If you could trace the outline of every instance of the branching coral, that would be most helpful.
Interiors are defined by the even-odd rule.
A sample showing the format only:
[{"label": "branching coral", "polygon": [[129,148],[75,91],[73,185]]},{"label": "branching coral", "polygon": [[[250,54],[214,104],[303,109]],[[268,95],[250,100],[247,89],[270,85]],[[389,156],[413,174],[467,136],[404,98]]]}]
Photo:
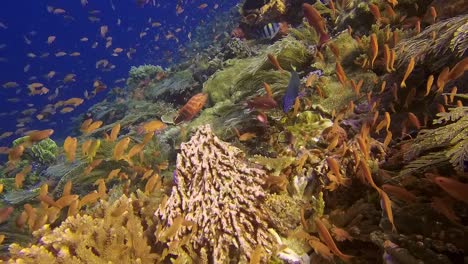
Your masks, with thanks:
[{"label": "branching coral", "polygon": [[155,214],[168,226],[175,225],[179,218],[184,217],[184,221],[192,223],[192,227],[184,226],[180,228],[174,236],[169,238],[169,243],[180,240],[192,233],[188,242],[201,257],[206,253],[210,258],[210,263],[225,263],[232,256],[239,256],[238,262],[246,262],[251,256],[257,245],[263,247],[265,251],[271,252],[273,240],[267,230],[267,214],[260,208],[266,195],[261,186],[267,176],[264,170],[250,167],[243,157],[243,153],[238,149],[222,141],[211,132],[211,128],[207,125],[199,128],[191,140],[181,145],[181,152],[178,157],[175,175],[176,186],[173,187],[171,195],[164,208],[160,208]]},{"label": "branching coral", "polygon": [[157,257],[152,251],[143,232],[144,231],[140,218],[134,211],[131,199],[123,196],[112,204],[103,201],[101,205],[102,215],[95,217],[88,215],[78,215],[68,218],[58,227],[54,229],[47,225],[33,234],[37,237],[40,237],[39,242],[31,247],[22,248],[17,243],[10,246],[11,263],[134,263],[154,263]]}]

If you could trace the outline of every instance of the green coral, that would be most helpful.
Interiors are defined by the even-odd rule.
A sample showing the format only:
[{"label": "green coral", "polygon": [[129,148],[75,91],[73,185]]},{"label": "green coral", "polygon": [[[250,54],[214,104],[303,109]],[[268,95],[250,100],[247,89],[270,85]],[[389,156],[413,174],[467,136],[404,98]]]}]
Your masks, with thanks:
[{"label": "green coral", "polygon": [[283,156],[275,158],[271,158],[258,155],[256,155],[249,160],[255,163],[263,165],[264,167],[270,171],[272,170],[271,175],[275,176],[279,176],[282,170],[292,165],[295,160],[295,158],[293,157]]},{"label": "green coral", "polygon": [[172,74],[168,77],[154,83],[150,83],[148,87],[144,91],[145,98],[155,101],[159,99],[165,95],[172,96],[176,96],[181,94],[192,89],[197,83],[193,78],[192,72],[189,70],[182,70],[184,71],[179,71]]},{"label": "green coral", "polygon": [[322,132],[325,128],[329,127],[333,124],[331,120],[327,119],[323,119],[320,115],[311,111],[305,111],[298,114],[292,121],[290,117],[283,118],[283,122],[286,122],[285,130],[291,133],[296,140],[295,145],[298,146],[307,146],[309,143],[314,142],[314,138],[320,136]]},{"label": "green coral", "polygon": [[300,212],[304,205],[304,201],[292,197],[287,194],[273,194],[267,196],[265,203],[265,208],[269,216],[271,221],[275,227],[275,230],[279,231],[283,235],[287,235],[289,231],[293,230],[300,225],[301,217]]},{"label": "green coral", "polygon": [[434,129],[423,130],[419,133],[418,137],[410,142],[411,146],[408,150],[403,153],[404,160],[408,163],[399,175],[407,175],[416,171],[424,171],[430,168],[447,165],[449,161],[455,170],[463,174],[464,166],[463,162],[468,159],[467,139],[468,137],[468,107],[458,107],[449,109],[450,113],[443,113],[437,114],[441,117],[433,122],[436,124],[451,121],[453,122]]},{"label": "green coral", "polygon": [[250,58],[248,59],[234,59],[229,61],[229,63],[225,69],[214,74],[204,83],[203,92],[208,93],[211,101],[215,103],[221,102],[229,99],[235,89],[238,89],[237,84],[243,78],[250,77],[250,73],[248,76],[243,70],[256,61],[256,58]]},{"label": "green coral", "polygon": [[[438,71],[445,66],[451,64],[451,62],[459,60],[463,55],[468,47],[468,41],[466,41],[466,30],[468,22],[468,15],[465,14],[438,22],[426,28],[419,34],[411,38],[406,39],[397,44],[396,48],[398,61],[397,62],[397,67],[405,68],[411,57],[415,58],[416,65],[424,64],[432,71]],[[435,32],[437,35],[436,39],[431,35]]]},{"label": "green coral", "polygon": [[[282,80],[281,85],[287,84],[288,75],[280,72],[273,72],[274,66],[269,62],[267,54],[272,54],[276,56],[279,63],[284,69],[292,70],[292,66],[299,68],[304,67],[311,60],[311,55],[302,41],[289,36],[268,47],[257,56],[251,58],[230,60],[226,62],[226,67],[213,75],[204,83],[203,91],[209,94],[211,101],[215,103],[229,99],[235,102],[243,98],[247,95],[252,94],[260,89],[263,82],[272,83]],[[271,80],[272,76],[275,80]]]},{"label": "green coral", "polygon": [[[44,164],[52,164],[56,160],[58,152],[58,147],[56,142],[49,138],[45,139],[33,144],[31,147],[26,149],[23,157],[30,161],[38,162]],[[27,142],[30,136],[24,136],[13,141],[13,147],[23,143]]]},{"label": "green coral", "polygon": [[163,72],[164,70],[161,66],[149,65],[142,65],[137,67],[133,66],[131,68],[129,72],[129,77],[127,81],[127,85],[131,87],[135,87],[136,86],[142,81],[150,77],[151,76],[153,76],[159,72]]},{"label": "green coral", "polygon": [[323,194],[324,193],[320,192],[315,196],[312,196],[312,200],[311,202],[312,206],[314,209],[314,216],[313,218],[319,217],[319,218],[323,216],[325,208],[325,202],[323,198]]},{"label": "green coral", "polygon": [[223,51],[224,55],[224,59],[239,58],[244,58],[252,56],[253,53],[251,49],[246,43],[246,42],[241,40],[237,38],[233,38],[229,40],[228,41],[224,47]]},{"label": "green coral", "polygon": [[51,139],[47,138],[33,145],[30,149],[30,151],[35,160],[40,162],[41,163],[46,164],[50,164],[54,162],[56,160],[58,151],[58,147],[56,143]]}]

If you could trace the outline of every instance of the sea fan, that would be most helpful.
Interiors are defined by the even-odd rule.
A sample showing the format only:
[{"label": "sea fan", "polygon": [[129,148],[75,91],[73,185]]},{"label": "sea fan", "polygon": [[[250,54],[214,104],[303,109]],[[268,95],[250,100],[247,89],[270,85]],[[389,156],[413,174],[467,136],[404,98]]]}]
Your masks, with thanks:
[{"label": "sea fan", "polygon": [[[407,65],[411,57],[415,57],[417,65],[423,62],[430,66],[432,71],[438,71],[444,66],[449,64],[454,57],[462,57],[468,47],[468,41],[466,37],[468,25],[468,14],[459,16],[444,20],[428,27],[419,34],[411,38],[401,41],[396,47],[397,52],[398,50],[397,58],[400,58],[396,66],[401,67]],[[436,38],[432,39],[435,31]]]},{"label": "sea fan", "polygon": [[400,175],[405,175],[417,171],[424,171],[431,167],[438,167],[444,165],[444,163],[450,162],[455,170],[462,173],[464,169],[464,163],[468,158],[468,107],[459,107],[455,108],[451,108],[449,113],[439,113],[438,116],[441,117],[433,122],[439,124],[450,122],[455,122],[434,129],[421,131],[417,138],[411,142],[411,147],[403,154],[404,160],[408,163],[400,173]]},{"label": "sea fan", "polygon": [[455,108],[449,108],[449,112],[441,112],[436,115],[440,118],[433,120],[434,125],[435,124],[441,124],[446,122],[455,121],[467,115],[468,113],[468,107],[457,107]]},{"label": "sea fan", "polygon": [[454,34],[454,38],[451,40],[450,45],[452,52],[456,52],[456,54],[460,57],[462,57],[465,53],[468,47],[468,23],[465,23],[456,30]]},{"label": "sea fan", "polygon": [[448,165],[449,160],[443,152],[435,152],[419,157],[408,164],[399,172],[399,176],[404,176],[413,174],[417,172],[420,172],[429,170],[433,168],[439,167],[444,165]]},{"label": "sea fan", "polygon": [[457,143],[457,144],[447,151],[446,155],[450,157],[450,162],[455,169],[459,172],[461,173],[465,173],[465,164],[468,160],[468,139],[466,138],[464,139]]}]

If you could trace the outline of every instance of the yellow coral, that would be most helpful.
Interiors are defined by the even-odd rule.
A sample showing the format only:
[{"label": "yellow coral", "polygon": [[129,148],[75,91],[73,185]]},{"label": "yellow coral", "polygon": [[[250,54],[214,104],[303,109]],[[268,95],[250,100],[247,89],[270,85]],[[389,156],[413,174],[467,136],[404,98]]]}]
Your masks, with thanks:
[{"label": "yellow coral", "polygon": [[[33,234],[40,239],[37,244],[29,247],[23,248],[17,244],[10,245],[11,258],[8,263],[121,263],[154,263],[158,256],[151,252],[151,248],[147,242],[142,224],[142,220],[134,211],[131,198],[123,196],[111,205],[103,200],[95,216],[85,215],[78,215],[67,218],[59,227],[52,230],[48,224]],[[121,206],[126,206],[126,210],[118,210],[120,214],[115,213]]]},{"label": "yellow coral", "polygon": [[263,14],[271,10],[274,10],[280,13],[280,14],[284,14],[286,12],[286,8],[285,1],[283,0],[272,0],[261,8],[260,13]]}]

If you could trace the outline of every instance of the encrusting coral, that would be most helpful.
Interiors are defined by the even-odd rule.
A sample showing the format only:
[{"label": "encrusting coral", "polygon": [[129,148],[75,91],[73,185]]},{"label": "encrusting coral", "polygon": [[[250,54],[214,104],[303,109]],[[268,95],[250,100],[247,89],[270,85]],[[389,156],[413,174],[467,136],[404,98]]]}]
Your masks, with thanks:
[{"label": "encrusting coral", "polygon": [[212,133],[210,126],[206,125],[199,128],[191,140],[181,145],[181,152],[177,159],[175,175],[176,186],[173,187],[172,192],[164,208],[161,208],[154,214],[169,226],[175,225],[182,216],[184,221],[193,224],[183,226],[171,237],[166,237],[170,241],[179,241],[192,232],[188,244],[192,245],[195,252],[199,252],[199,256],[208,255],[210,263],[225,263],[233,256],[238,256],[237,262],[246,263],[257,247],[261,247],[267,252],[271,252],[273,247],[273,239],[267,229],[267,214],[260,209],[266,195],[262,186],[267,176],[264,170],[252,167],[243,159],[243,153],[238,149],[222,141]]}]

